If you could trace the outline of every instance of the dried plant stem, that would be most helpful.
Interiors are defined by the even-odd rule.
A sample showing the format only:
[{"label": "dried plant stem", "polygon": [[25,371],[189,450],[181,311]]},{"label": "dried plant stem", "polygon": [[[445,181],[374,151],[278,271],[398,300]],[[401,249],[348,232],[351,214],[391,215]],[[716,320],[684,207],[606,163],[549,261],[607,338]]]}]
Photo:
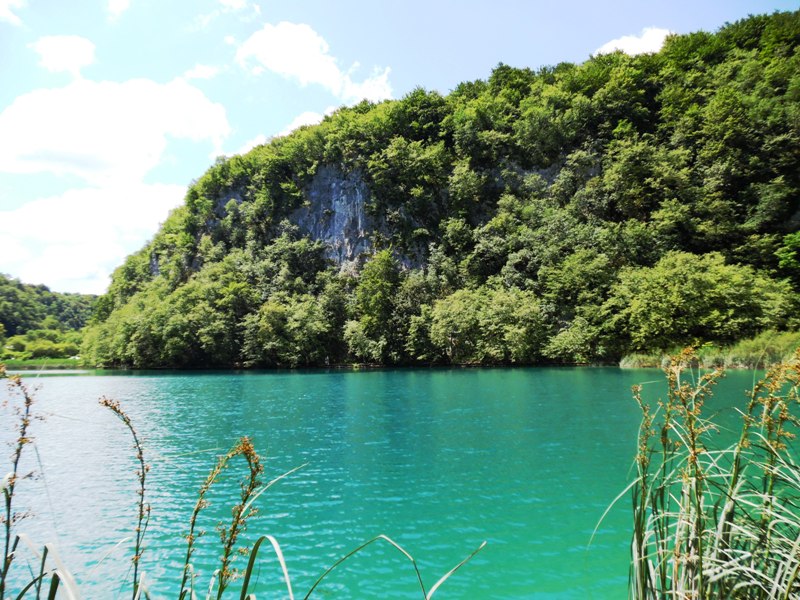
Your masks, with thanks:
[{"label": "dried plant stem", "polygon": [[199,491],[198,498],[191,516],[189,531],[187,538],[187,548],[179,594],[181,600],[191,594],[192,584],[192,572],[191,559],[195,549],[195,542],[204,532],[197,532],[197,522],[200,512],[208,505],[207,494],[231,460],[240,455],[247,461],[248,475],[241,485],[241,502],[232,509],[232,521],[229,527],[219,526],[220,537],[223,547],[219,572],[218,599],[222,596],[225,590],[235,577],[236,573],[231,566],[235,553],[236,542],[240,534],[245,530],[247,520],[257,512],[251,508],[252,501],[260,494],[259,488],[261,483],[259,478],[263,471],[261,460],[249,438],[243,436],[225,455],[221,456],[206,478]]},{"label": "dried plant stem", "polygon": [[235,577],[237,572],[230,568],[238,537],[246,528],[247,520],[256,513],[257,509],[251,507],[251,499],[256,493],[261,484],[260,477],[263,471],[263,467],[250,439],[244,436],[237,445],[238,453],[245,458],[248,468],[248,475],[241,485],[240,503],[234,506],[232,510],[232,520],[229,527],[219,526],[220,539],[223,545],[217,599],[221,599],[225,590]]},{"label": "dried plant stem", "polygon": [[[9,387],[13,393],[18,394],[22,397],[22,407],[14,407],[18,417],[17,434],[11,457],[11,471],[3,478],[2,489],[4,504],[4,512],[1,518],[3,526],[4,547],[2,569],[0,569],[0,600],[5,599],[7,579],[14,557],[14,550],[11,537],[13,524],[22,517],[13,510],[13,503],[16,486],[20,478],[19,473],[19,465],[25,446],[31,442],[28,431],[32,420],[33,395],[18,375],[8,377]],[[0,364],[0,379],[6,376],[4,367]]]},{"label": "dried plant stem", "polygon": [[204,533],[196,531],[197,520],[202,509],[209,505],[206,496],[211,487],[215,483],[222,472],[227,466],[230,460],[240,453],[238,442],[229,452],[218,458],[217,462],[207,476],[198,493],[198,498],[192,513],[190,520],[189,534],[186,536],[187,542],[187,550],[184,565],[179,597],[181,599],[185,598],[190,592],[190,588],[186,588],[190,583],[190,576],[192,571],[191,560],[195,550],[195,543],[199,537]]},{"label": "dried plant stem", "polygon": [[138,497],[138,514],[133,561],[133,581],[132,596],[134,600],[139,596],[140,576],[140,571],[139,567],[144,548],[143,541],[149,523],[150,511],[150,504],[145,502],[146,482],[146,477],[150,467],[146,464],[142,447],[138,434],[129,417],[123,410],[117,401],[104,397],[100,399],[100,404],[113,412],[123,423],[128,429],[133,439],[136,458],[140,464],[136,473],[139,484]]}]

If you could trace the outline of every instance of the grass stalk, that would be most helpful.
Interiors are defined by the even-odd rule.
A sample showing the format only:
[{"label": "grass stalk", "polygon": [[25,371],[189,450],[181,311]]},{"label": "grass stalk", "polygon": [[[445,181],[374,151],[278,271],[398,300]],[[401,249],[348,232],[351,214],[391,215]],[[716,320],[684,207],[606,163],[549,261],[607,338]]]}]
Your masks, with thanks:
[{"label": "grass stalk", "polygon": [[224,455],[219,458],[201,486],[190,520],[187,546],[179,595],[180,600],[189,597],[193,588],[193,572],[191,560],[196,548],[196,542],[204,533],[197,531],[197,522],[201,511],[208,505],[207,494],[231,461],[237,456],[241,456],[245,459],[248,469],[248,475],[241,485],[240,503],[233,507],[230,527],[219,526],[220,538],[223,546],[221,565],[216,577],[218,581],[217,597],[220,598],[237,573],[230,567],[235,554],[236,540],[245,531],[247,520],[257,512],[252,506],[253,501],[267,488],[286,475],[280,477],[261,487],[260,476],[263,471],[261,460],[249,438],[243,437]]},{"label": "grass stalk", "polygon": [[133,576],[132,599],[136,600],[140,594],[140,563],[144,548],[144,538],[149,522],[151,507],[145,500],[146,488],[146,478],[150,468],[145,462],[143,450],[139,436],[129,417],[117,401],[104,397],[100,399],[100,404],[108,409],[124,424],[131,434],[134,444],[135,455],[139,465],[136,475],[139,484],[137,505],[138,511],[135,535],[133,563]]},{"label": "grass stalk", "polygon": [[[690,349],[672,358],[666,370],[668,390],[666,400],[658,403],[659,424],[650,406],[642,400],[639,388],[634,388],[634,397],[643,413],[637,453],[637,476],[631,489],[633,504],[633,532],[630,595],[634,600],[671,599],[702,600],[708,598],[786,599],[800,597],[800,555],[800,470],[795,463],[789,444],[800,424],[793,412],[797,410],[800,384],[800,351],[792,360],[769,370],[763,380],[755,384],[742,415],[742,430],[735,445],[720,449],[710,448],[710,432],[717,430],[713,422],[703,415],[704,404],[722,373],[718,370],[702,374],[694,371],[699,361]],[[660,439],[654,443],[656,431],[660,431]]]},{"label": "grass stalk", "polygon": [[[0,518],[3,528],[3,552],[2,565],[0,569],[0,600],[4,600],[6,596],[6,587],[9,574],[15,554],[16,540],[12,543],[12,530],[15,523],[25,517],[14,510],[14,500],[16,487],[20,479],[19,466],[25,447],[31,442],[29,428],[33,418],[32,409],[34,400],[31,392],[18,375],[8,376],[9,388],[14,396],[21,396],[21,406],[13,406],[12,409],[17,417],[17,433],[11,457],[11,471],[3,478],[1,486],[4,504],[4,510]],[[0,363],[0,378],[6,378],[5,367]]]},{"label": "grass stalk", "polygon": [[302,600],[308,600],[317,588],[328,575],[353,556],[359,553],[369,546],[376,542],[383,541],[389,544],[404,556],[411,564],[413,568],[424,600],[430,600],[436,590],[454,573],[473,558],[473,557],[485,547],[486,541],[482,542],[480,546],[458,564],[439,579],[429,591],[426,590],[420,570],[414,557],[400,545],[386,535],[380,534],[357,547],[341,558],[325,571],[314,583]]},{"label": "grass stalk", "polygon": [[253,498],[261,484],[260,479],[263,469],[259,456],[256,452],[251,441],[248,437],[242,437],[236,448],[237,452],[247,461],[248,473],[241,485],[240,503],[234,506],[232,510],[232,520],[228,527],[220,525],[218,529],[223,547],[219,576],[217,600],[221,599],[225,590],[234,579],[237,573],[231,566],[238,537],[245,531],[248,519],[256,514],[257,509],[252,508],[251,498]]}]

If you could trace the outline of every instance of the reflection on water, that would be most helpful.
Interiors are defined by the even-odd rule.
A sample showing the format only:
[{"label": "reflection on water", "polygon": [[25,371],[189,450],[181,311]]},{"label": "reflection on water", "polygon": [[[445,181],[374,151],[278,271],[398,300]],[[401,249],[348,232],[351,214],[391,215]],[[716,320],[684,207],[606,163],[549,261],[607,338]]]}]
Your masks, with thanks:
[{"label": "reflection on water", "polygon": [[[629,392],[632,383],[661,379],[659,372],[582,369],[394,370],[361,372],[143,374],[119,376],[43,377],[35,379],[37,407],[46,420],[32,424],[36,443],[27,454],[24,468],[37,476],[20,484],[19,506],[29,506],[33,515],[18,526],[39,543],[52,542],[79,579],[87,598],[112,598],[126,588],[137,510],[135,464],[131,441],[119,422],[96,402],[103,395],[119,400],[142,434],[150,465],[147,497],[153,508],[143,563],[154,598],[174,597],[180,581],[188,519],[196,500],[196,492],[215,460],[241,436],[250,435],[266,460],[266,479],[307,464],[259,498],[260,515],[250,524],[245,542],[269,532],[281,542],[296,591],[305,592],[319,574],[353,547],[382,532],[402,544],[416,557],[428,586],[486,539],[489,546],[442,588],[452,598],[624,598],[627,583],[628,501],[622,501],[593,532],[602,513],[628,481],[639,417]],[[332,575],[317,597],[418,598],[414,572],[404,558],[387,547],[374,546]],[[230,514],[240,472],[231,468],[212,492],[200,526],[206,531],[193,562],[204,590],[220,555],[215,525]],[[264,551],[260,571],[258,597],[281,597],[285,594],[276,560]],[[752,376],[733,373],[724,385],[738,398]],[[660,382],[645,388],[657,395]]]}]

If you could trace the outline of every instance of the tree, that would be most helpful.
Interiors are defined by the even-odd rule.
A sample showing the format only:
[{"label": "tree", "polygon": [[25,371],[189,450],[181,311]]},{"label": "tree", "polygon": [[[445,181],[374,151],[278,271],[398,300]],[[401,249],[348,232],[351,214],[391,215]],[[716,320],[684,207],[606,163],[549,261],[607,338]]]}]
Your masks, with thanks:
[{"label": "tree", "polygon": [[399,266],[389,249],[377,252],[365,265],[359,277],[354,296],[355,320],[348,323],[345,333],[345,337],[352,353],[361,360],[377,361],[396,360],[401,346],[397,331],[392,326],[392,319],[395,303],[395,296],[400,280]]},{"label": "tree", "polygon": [[720,253],[711,253],[699,256],[683,252],[669,252],[651,268],[625,268],[620,272],[619,280],[612,288],[610,297],[603,307],[611,331],[618,339],[627,340],[627,349],[635,351],[664,350],[676,346],[708,341],[726,343],[753,335],[767,328],[783,328],[792,312],[791,291],[786,283],[772,280],[758,274],[751,267],[727,264]]},{"label": "tree", "polygon": [[800,284],[800,231],[784,236],[782,247],[775,252],[779,260],[779,265],[781,269],[792,277],[796,283]]},{"label": "tree", "polygon": [[245,362],[248,366],[292,367],[290,368],[324,365],[328,359],[326,339],[329,332],[330,322],[326,317],[322,306],[310,295],[291,296],[282,292],[272,297],[260,307],[258,313],[249,316],[244,320],[245,336],[243,350]]},{"label": "tree", "polygon": [[[463,289],[435,302],[430,313],[430,342],[452,363],[480,364],[531,363],[540,357],[541,348],[546,338],[546,330],[538,301],[532,292],[496,287],[482,286],[473,290]],[[425,326],[422,321],[416,320],[415,347],[424,347],[419,340],[419,330]]]}]

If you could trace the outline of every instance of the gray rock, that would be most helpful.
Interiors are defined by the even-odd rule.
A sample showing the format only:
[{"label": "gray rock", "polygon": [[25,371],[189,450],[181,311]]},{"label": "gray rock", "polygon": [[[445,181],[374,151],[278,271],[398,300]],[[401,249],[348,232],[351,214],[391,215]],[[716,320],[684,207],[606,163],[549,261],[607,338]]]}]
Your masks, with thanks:
[{"label": "gray rock", "polygon": [[297,226],[302,234],[323,242],[327,246],[326,255],[344,270],[352,270],[364,256],[372,253],[373,247],[370,235],[377,228],[374,220],[366,211],[366,205],[370,197],[368,186],[359,172],[345,173],[338,167],[327,165],[319,168],[311,183],[304,191],[306,204],[290,214],[289,220]]}]

